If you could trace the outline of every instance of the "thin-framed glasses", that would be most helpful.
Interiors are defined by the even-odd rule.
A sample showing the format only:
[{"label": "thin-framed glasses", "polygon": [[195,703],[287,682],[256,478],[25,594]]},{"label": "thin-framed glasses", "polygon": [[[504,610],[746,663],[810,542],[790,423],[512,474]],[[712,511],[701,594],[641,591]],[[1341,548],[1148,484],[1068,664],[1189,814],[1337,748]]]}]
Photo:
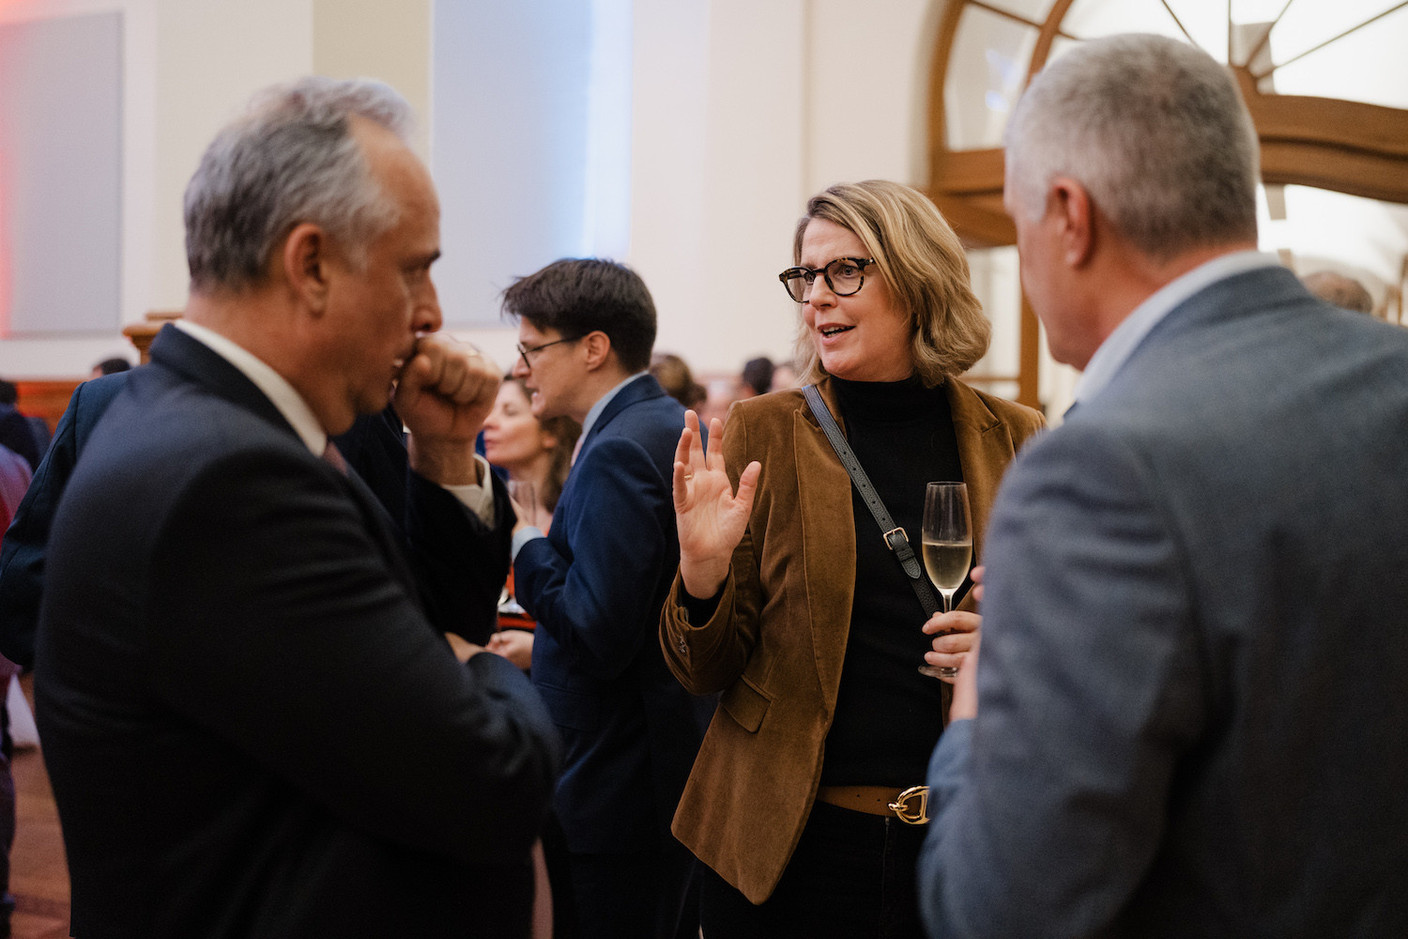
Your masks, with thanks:
[{"label": "thin-framed glasses", "polygon": [[525,347],[521,342],[516,344],[516,348],[527,369],[531,372],[532,366],[531,355],[549,347],[562,343],[574,342],[582,337],[566,337],[531,347]]},{"label": "thin-framed glasses", "polygon": [[798,303],[806,302],[818,274],[823,276],[829,289],[837,296],[849,296],[858,292],[864,284],[864,269],[875,262],[873,258],[842,257],[831,261],[822,268],[791,267],[777,275],[791,298]]}]

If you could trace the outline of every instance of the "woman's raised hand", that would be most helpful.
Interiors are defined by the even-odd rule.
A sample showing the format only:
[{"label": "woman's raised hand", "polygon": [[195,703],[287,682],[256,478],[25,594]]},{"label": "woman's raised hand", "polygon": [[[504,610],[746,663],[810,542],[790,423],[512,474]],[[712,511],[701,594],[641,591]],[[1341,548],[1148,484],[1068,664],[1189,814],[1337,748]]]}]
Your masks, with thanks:
[{"label": "woman's raised hand", "polygon": [[742,539],[752,508],[761,465],[755,460],[742,471],[736,495],[725,470],[723,456],[724,430],[722,421],[714,419],[710,428],[707,453],[701,442],[698,415],[689,409],[675,457],[673,476],[673,497],[681,550],[680,572],[685,589],[692,596],[705,600],[717,593],[727,576],[732,553]]}]

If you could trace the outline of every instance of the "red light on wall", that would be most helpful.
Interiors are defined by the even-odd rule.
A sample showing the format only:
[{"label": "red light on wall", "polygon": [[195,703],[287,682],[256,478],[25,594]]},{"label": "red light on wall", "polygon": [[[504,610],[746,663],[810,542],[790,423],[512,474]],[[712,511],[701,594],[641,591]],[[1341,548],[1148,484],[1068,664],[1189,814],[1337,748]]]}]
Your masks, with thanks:
[{"label": "red light on wall", "polygon": [[0,337],[9,337],[10,331],[12,294],[10,224],[8,192],[8,166],[3,141],[0,141]]}]

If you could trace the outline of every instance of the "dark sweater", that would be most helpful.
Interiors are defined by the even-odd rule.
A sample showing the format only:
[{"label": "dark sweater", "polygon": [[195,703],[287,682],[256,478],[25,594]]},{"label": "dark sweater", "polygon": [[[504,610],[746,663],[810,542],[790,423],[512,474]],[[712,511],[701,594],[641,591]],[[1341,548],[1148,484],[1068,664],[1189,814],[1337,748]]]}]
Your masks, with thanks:
[{"label": "dark sweater", "polygon": [[[896,557],[886,545],[872,515],[852,486],[852,510],[857,541],[857,562],[853,609],[834,722],[827,737],[821,784],[826,785],[887,785],[905,787],[923,784],[928,760],[942,730],[941,701],[943,682],[917,672],[932,639],[920,630],[927,617]],[[943,387],[925,389],[917,379],[895,383],[853,382],[833,379],[847,440],[897,525],[904,527],[917,556],[920,552],[922,512],[926,482],[938,480],[963,480],[952,419]]]}]

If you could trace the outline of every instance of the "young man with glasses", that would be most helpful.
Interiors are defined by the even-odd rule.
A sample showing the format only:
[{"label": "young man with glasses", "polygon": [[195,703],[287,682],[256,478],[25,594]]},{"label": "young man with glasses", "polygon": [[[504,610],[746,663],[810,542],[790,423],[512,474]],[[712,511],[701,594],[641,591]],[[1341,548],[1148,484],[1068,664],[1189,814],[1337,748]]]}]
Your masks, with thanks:
[{"label": "young man with glasses", "polygon": [[519,322],[519,356],[512,374],[525,380],[537,418],[569,415],[583,424],[582,441],[547,534],[521,524],[514,536],[515,589],[519,600],[537,621],[531,675],[567,745],[567,764],[554,800],[560,844],[547,837],[558,933],[586,937],[666,937],[698,934],[694,858],[670,834],[670,821],[695,757],[714,702],[688,695],[667,671],[656,636],[661,608],[680,560],[671,489],[674,456],[685,411],[647,372],[657,327],[653,300],[638,275],[618,263],[595,259],[559,260],[510,286],[504,295],[504,313]]}]

